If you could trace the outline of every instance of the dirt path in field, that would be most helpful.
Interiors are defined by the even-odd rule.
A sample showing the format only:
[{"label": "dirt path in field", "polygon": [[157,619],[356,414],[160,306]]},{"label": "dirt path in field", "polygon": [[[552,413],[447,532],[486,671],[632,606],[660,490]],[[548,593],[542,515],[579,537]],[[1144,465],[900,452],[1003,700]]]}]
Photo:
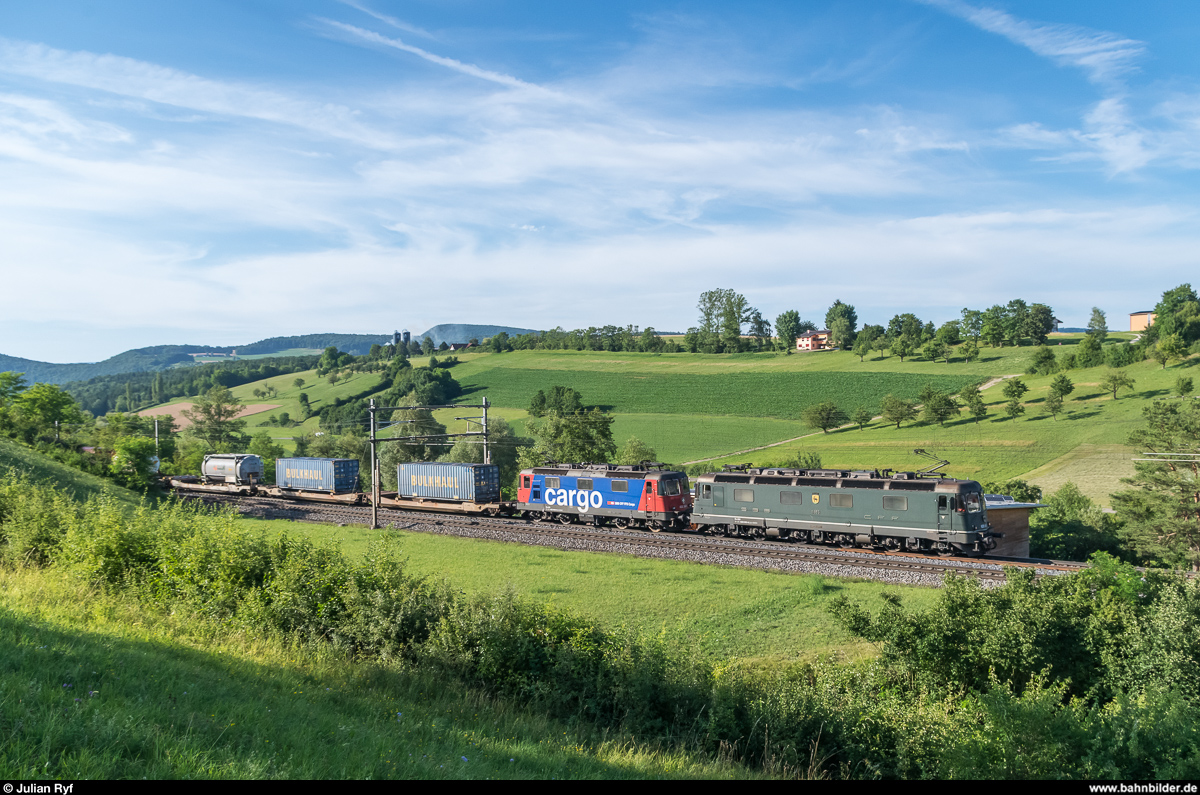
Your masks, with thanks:
[{"label": "dirt path in field", "polygon": [[[822,431],[815,431],[811,433],[769,444],[737,451],[716,456],[683,462],[683,466],[706,462],[749,453],[780,446],[812,436],[820,435]],[[1020,374],[1012,374],[991,379],[979,387],[981,392],[1007,379],[1015,378]],[[843,428],[854,428],[856,423],[848,423],[831,430],[839,430]],[[882,419],[881,415],[872,418],[871,422]]]},{"label": "dirt path in field", "polygon": [[[172,416],[175,420],[175,428],[179,430],[189,427],[192,423],[182,415],[182,411],[192,409],[193,404],[185,402],[152,408],[137,412],[142,416],[152,417],[157,416]],[[239,418],[272,409],[280,408],[280,404],[251,404],[243,407],[237,414]]]}]

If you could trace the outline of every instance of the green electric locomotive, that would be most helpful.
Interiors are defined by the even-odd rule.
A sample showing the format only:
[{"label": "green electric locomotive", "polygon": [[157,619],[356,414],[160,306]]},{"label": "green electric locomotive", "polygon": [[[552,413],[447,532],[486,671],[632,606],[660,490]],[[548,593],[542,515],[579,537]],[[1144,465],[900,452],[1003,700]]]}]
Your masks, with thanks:
[{"label": "green electric locomotive", "polygon": [[989,526],[980,483],[913,472],[774,469],[746,469],[701,475],[696,480],[691,521],[694,531],[753,538],[776,538],[841,546],[980,555],[995,548],[997,535]]}]

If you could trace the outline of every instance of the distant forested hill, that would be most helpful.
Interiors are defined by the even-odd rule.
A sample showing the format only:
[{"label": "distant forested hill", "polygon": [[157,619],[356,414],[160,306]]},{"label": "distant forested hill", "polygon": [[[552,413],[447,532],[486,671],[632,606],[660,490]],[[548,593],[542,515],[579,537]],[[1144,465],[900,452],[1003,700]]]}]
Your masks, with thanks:
[{"label": "distant forested hill", "polygon": [[246,345],[233,346],[239,356],[260,355],[295,349],[323,349],[333,345],[341,351],[357,355],[362,355],[368,353],[372,344],[387,344],[391,342],[391,335],[376,335],[321,333],[315,334],[269,338]]},{"label": "distant forested hill", "polygon": [[192,345],[164,345],[130,350],[97,363],[71,363],[63,364],[42,362],[0,354],[0,371],[24,372],[26,382],[30,384],[38,382],[61,384],[73,381],[82,381],[102,376],[167,369],[175,365],[192,361],[189,353],[204,353],[227,352],[228,348]]},{"label": "distant forested hill", "polygon": [[[130,350],[100,362],[63,364],[43,362],[0,354],[0,371],[24,372],[26,383],[44,382],[58,385],[88,381],[106,376],[159,371],[193,364],[192,353],[228,353],[235,349],[239,356],[265,355],[298,349],[322,349],[334,345],[341,351],[357,355],[367,354],[372,344],[387,344],[391,342],[391,334],[379,335],[322,333],[270,338],[244,345],[226,346],[182,345],[163,345]],[[481,340],[503,331],[511,336],[528,333],[533,330],[504,326],[460,324],[440,324],[421,334],[413,334],[412,338],[419,342],[429,335],[435,343],[467,343],[472,337]]]},{"label": "distant forested hill", "polygon": [[460,324],[440,324],[421,334],[412,333],[412,338],[417,341],[423,341],[426,336],[430,337],[435,345],[445,342],[449,344],[460,343],[467,343],[472,337],[481,341],[501,332],[506,332],[509,336],[513,336],[530,333],[537,333],[537,330],[531,329],[492,325]]}]

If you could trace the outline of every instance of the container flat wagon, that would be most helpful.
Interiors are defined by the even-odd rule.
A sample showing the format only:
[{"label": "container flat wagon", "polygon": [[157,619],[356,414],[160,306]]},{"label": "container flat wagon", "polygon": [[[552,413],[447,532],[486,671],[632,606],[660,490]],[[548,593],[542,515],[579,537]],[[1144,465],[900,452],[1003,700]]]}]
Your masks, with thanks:
[{"label": "container flat wagon", "polygon": [[499,469],[496,465],[436,463],[405,463],[397,466],[397,491],[381,494],[380,506],[418,510],[445,511],[473,514],[499,515],[513,513],[514,503],[501,501]]}]

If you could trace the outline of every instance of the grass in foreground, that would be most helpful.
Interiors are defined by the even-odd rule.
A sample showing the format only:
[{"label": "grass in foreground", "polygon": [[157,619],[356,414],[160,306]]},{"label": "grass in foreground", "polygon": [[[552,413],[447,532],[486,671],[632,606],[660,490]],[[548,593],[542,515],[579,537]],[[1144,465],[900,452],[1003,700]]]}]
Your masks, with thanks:
[{"label": "grass in foreground", "polygon": [[6,739],[0,747],[0,778],[396,779],[571,778],[745,778],[753,775],[743,767],[701,761],[689,755],[644,748],[625,736],[593,736],[433,677],[378,663],[355,662],[329,648],[313,648],[228,629],[204,616],[109,596],[51,570],[0,570],[0,727]]},{"label": "grass in foreground", "polygon": [[455,587],[478,593],[493,593],[510,586],[538,601],[544,601],[612,626],[626,626],[649,635],[663,632],[672,641],[717,657],[737,657],[760,664],[831,657],[851,660],[875,656],[876,648],[842,629],[827,612],[828,605],[841,596],[872,605],[883,605],[878,595],[885,591],[902,594],[906,605],[921,610],[937,602],[937,589],[896,586],[873,581],[830,578],[588,552],[579,552],[405,531],[371,531],[367,528],[243,519],[241,524],[268,533],[307,538],[316,543],[335,541],[345,556],[358,562],[381,532],[398,537],[412,573],[450,580]]}]

